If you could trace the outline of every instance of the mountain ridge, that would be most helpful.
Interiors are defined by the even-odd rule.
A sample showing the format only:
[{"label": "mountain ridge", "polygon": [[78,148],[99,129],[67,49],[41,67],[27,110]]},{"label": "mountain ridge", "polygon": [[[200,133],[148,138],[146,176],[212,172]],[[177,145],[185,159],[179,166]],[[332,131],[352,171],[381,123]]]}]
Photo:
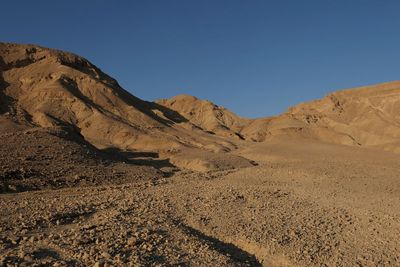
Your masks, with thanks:
[{"label": "mountain ridge", "polygon": [[[283,113],[279,115],[254,119],[241,118],[232,112],[206,100],[200,100],[194,96],[180,95],[167,99],[159,100],[155,102],[181,113],[189,121],[198,126],[214,133],[226,136],[238,135],[242,139],[260,142],[280,138],[310,138],[325,142],[338,144],[370,147],[400,153],[399,143],[400,134],[400,115],[398,111],[400,106],[400,80],[356,88],[349,88],[333,92],[320,99],[313,100],[290,107]],[[213,109],[219,112],[225,112],[238,121],[225,123],[211,112]],[[231,130],[231,125],[235,125],[236,122],[241,126]],[[208,104],[206,113],[203,109],[204,104]],[[204,121],[215,123],[208,124]]]},{"label": "mountain ridge", "polygon": [[[0,46],[1,89],[0,94],[2,110],[0,121],[7,122],[8,128],[28,127],[40,127],[47,128],[63,126],[73,128],[90,143],[99,149],[114,148],[121,151],[125,150],[151,152],[163,159],[174,162],[176,166],[189,166],[182,154],[190,154],[192,158],[195,150],[202,150],[198,157],[194,157],[198,164],[190,167],[195,169],[220,168],[231,168],[235,165],[225,161],[223,153],[217,157],[211,157],[206,153],[229,152],[236,147],[231,141],[205,132],[190,123],[179,124],[185,121],[182,116],[171,110],[156,103],[149,102],[139,99],[120,87],[116,80],[107,75],[87,60],[74,54],[30,45],[2,44]],[[240,157],[228,156],[240,166],[250,164]]]},{"label": "mountain ridge", "polygon": [[400,82],[396,81],[362,87],[357,89],[346,89],[331,93],[321,99],[298,104],[278,116],[250,119],[241,117],[229,110],[206,100],[187,95],[181,95],[152,102],[141,100],[122,88],[116,80],[104,73],[97,67],[86,59],[72,53],[31,45],[20,45],[8,43],[0,43],[1,90],[0,94],[1,112],[8,115],[15,123],[27,126],[52,127],[67,125],[77,130],[87,140],[99,148],[116,147],[123,150],[156,151],[169,157],[177,151],[199,149],[214,153],[235,150],[235,142],[246,140],[260,142],[276,139],[295,138],[307,138],[330,143],[371,147],[400,153],[400,129],[398,108],[400,104]]}]

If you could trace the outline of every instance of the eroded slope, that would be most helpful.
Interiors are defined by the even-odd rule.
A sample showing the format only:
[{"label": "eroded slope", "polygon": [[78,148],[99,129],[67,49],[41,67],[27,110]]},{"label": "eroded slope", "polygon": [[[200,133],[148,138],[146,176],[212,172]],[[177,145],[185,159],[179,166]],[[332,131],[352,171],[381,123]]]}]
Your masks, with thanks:
[{"label": "eroded slope", "polygon": [[[100,149],[114,148],[121,151],[150,152],[164,160],[175,157],[175,165],[181,166],[181,162],[176,155],[188,152],[193,155],[193,151],[207,151],[213,153],[228,152],[236,147],[234,143],[229,140],[208,133],[185,121],[184,117],[174,111],[160,105],[144,101],[130,94],[118,85],[118,83],[87,60],[71,53],[29,45],[21,45],[0,43],[0,58],[1,82],[0,98],[1,106],[0,121],[9,127],[12,120],[14,127],[50,127],[65,126],[76,130],[86,141]],[[215,164],[199,154],[198,161],[210,166],[216,166],[222,164]]]}]

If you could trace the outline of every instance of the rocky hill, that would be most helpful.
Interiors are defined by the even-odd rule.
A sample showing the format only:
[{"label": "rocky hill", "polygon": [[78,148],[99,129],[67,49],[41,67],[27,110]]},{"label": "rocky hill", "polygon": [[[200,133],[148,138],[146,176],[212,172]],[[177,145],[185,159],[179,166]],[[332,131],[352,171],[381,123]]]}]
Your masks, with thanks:
[{"label": "rocky hill", "polygon": [[400,152],[400,82],[395,81],[377,85],[340,91],[332,93],[322,99],[305,103],[289,108],[287,112],[276,117],[259,119],[252,122],[242,130],[241,135],[259,141],[277,138],[309,138],[331,143],[368,147],[386,150],[394,152]]},{"label": "rocky hill", "polygon": [[226,108],[217,105],[207,100],[201,100],[193,96],[187,95],[179,95],[172,98],[156,101],[157,103],[175,111],[185,118],[187,120],[199,127],[213,134],[229,137],[244,139],[239,132],[249,123],[250,119],[240,117]]},{"label": "rocky hill", "polygon": [[6,133],[38,129],[64,128],[80,137],[95,149],[119,154],[140,165],[148,165],[170,172],[173,168],[189,169],[198,171],[219,170],[252,166],[254,162],[230,153],[247,141],[266,142],[273,140],[296,140],[309,139],[344,145],[360,146],[400,152],[400,124],[399,120],[400,92],[400,82],[392,82],[379,85],[340,91],[330,94],[323,99],[300,104],[277,116],[257,119],[248,119],[238,116],[229,110],[206,100],[201,100],[193,96],[181,95],[153,102],[144,101],[132,95],[125,90],[113,79],[87,60],[72,53],[30,45],[23,45],[0,43],[0,133]]},{"label": "rocky hill", "polygon": [[237,138],[260,142],[276,139],[313,139],[329,143],[376,148],[400,153],[400,81],[395,81],[376,85],[339,91],[330,94],[322,99],[300,104],[290,108],[285,113],[272,117],[267,117],[256,119],[250,119],[242,118],[230,111],[206,100],[200,100],[193,96],[181,95],[168,99],[159,100],[157,103],[177,112],[189,122],[201,128],[217,135]]},{"label": "rocky hill", "polygon": [[[118,152],[141,164],[147,164],[161,168],[171,168],[178,167],[198,170],[221,169],[228,169],[234,166],[251,166],[250,162],[240,157],[224,154],[237,147],[230,140],[213,135],[191,123],[183,116],[173,110],[158,104],[141,100],[127,92],[113,79],[87,60],[72,53],[30,45],[23,45],[0,43],[0,114],[1,132],[10,132],[35,128],[44,128],[65,127],[73,131],[96,149]],[[194,161],[188,164],[185,155],[189,155]]]}]

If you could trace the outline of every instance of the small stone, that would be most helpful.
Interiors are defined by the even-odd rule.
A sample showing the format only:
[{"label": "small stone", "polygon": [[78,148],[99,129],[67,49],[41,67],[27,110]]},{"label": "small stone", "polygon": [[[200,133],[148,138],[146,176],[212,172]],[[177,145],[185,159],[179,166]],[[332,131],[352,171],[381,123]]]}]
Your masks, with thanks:
[{"label": "small stone", "polygon": [[111,257],[111,256],[108,252],[104,252],[100,255],[102,256],[106,259],[110,259]]},{"label": "small stone", "polygon": [[24,251],[20,251],[18,254],[18,257],[23,258],[27,255],[26,254]]},{"label": "small stone", "polygon": [[84,252],[81,257],[83,261],[84,260],[85,261],[89,259],[90,255],[86,252]]},{"label": "small stone", "polygon": [[30,262],[34,260],[33,259],[31,255],[26,255],[23,257],[24,261]]},{"label": "small stone", "polygon": [[133,237],[132,237],[128,239],[127,243],[129,246],[133,246],[136,245],[137,241],[137,238]]}]

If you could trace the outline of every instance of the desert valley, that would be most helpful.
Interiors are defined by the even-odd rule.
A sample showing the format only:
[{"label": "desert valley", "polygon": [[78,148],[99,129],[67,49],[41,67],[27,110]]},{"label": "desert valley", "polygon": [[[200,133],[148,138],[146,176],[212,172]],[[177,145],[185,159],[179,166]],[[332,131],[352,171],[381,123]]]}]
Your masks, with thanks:
[{"label": "desert valley", "polygon": [[185,94],[150,102],[134,96],[120,86],[118,82],[83,57],[67,52],[31,45],[0,43],[0,266],[305,266],[400,266],[400,81],[333,92],[321,99],[299,104],[276,116],[253,119],[244,118],[217,104]]}]

